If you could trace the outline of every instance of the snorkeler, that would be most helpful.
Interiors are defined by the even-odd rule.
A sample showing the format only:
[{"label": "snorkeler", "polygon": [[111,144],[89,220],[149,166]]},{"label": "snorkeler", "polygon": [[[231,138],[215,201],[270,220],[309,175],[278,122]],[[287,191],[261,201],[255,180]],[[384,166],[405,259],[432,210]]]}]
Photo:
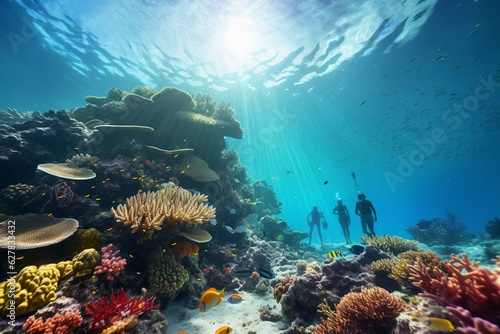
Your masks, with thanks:
[{"label": "snorkeler", "polygon": [[[355,214],[361,217],[361,223],[363,232],[369,236],[375,236],[374,228],[374,224],[377,220],[377,216],[376,211],[371,201],[367,200],[366,201],[366,197],[363,193],[359,193],[358,196],[359,201],[356,204],[355,210]],[[368,226],[369,231],[366,230]]]},{"label": "snorkeler", "polygon": [[323,213],[318,211],[317,206],[313,206],[312,210],[308,215],[306,219],[310,228],[309,241],[309,245],[311,245],[311,242],[312,234],[314,226],[317,226],[318,231],[321,244],[322,248],[323,247],[323,243],[322,239],[320,221],[321,217],[323,220],[325,219]]},{"label": "snorkeler", "polygon": [[335,214],[338,216],[339,222],[342,228],[343,234],[346,240],[346,244],[351,244],[349,226],[351,224],[350,219],[350,215],[348,211],[347,207],[344,203],[343,205],[342,199],[338,198],[337,201],[337,205],[333,210],[333,214]]}]

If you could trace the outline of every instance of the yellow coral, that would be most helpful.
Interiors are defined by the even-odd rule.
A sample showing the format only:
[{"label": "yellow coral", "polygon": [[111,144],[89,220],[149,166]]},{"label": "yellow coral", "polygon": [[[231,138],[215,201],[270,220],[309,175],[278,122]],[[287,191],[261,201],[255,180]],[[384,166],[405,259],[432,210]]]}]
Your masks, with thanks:
[{"label": "yellow coral", "polygon": [[78,229],[72,237],[70,249],[71,253],[71,256],[74,256],[86,249],[94,248],[95,249],[100,249],[101,241],[101,237],[100,233],[97,229],[93,228],[86,229]]},{"label": "yellow coral", "polygon": [[0,314],[6,316],[13,313],[17,316],[23,315],[29,312],[34,311],[57,298],[55,293],[58,285],[58,281],[61,275],[55,265],[50,266],[42,266],[38,268],[35,266],[28,266],[24,268],[15,276],[10,280],[0,283]]},{"label": "yellow coral", "polygon": [[81,252],[75,256],[72,260],[74,270],[76,277],[80,277],[85,276],[91,274],[96,266],[100,259],[100,255],[95,249],[91,248],[90,249],[86,249]]},{"label": "yellow coral", "polygon": [[395,260],[391,259],[383,259],[372,262],[370,265],[373,271],[383,272],[390,273],[395,262]]},{"label": "yellow coral", "polygon": [[199,251],[199,246],[193,243],[184,240],[180,240],[171,246],[172,251],[177,259],[181,259],[186,256],[190,256],[197,255]]},{"label": "yellow coral", "polygon": [[420,250],[417,242],[412,240],[408,240],[400,237],[394,236],[385,235],[381,236],[361,236],[362,243],[375,245],[388,254],[397,255],[403,252],[410,251],[416,251]]},{"label": "yellow coral", "polygon": [[119,205],[111,210],[116,220],[126,226],[131,227],[132,233],[136,233],[140,232],[145,234],[145,239],[151,238],[154,231],[162,229],[165,222],[176,223],[182,226],[196,226],[215,217],[215,208],[206,204],[207,196],[200,194],[192,194],[187,190],[180,188],[168,188],[153,192],[141,193],[127,199],[125,205]]},{"label": "yellow coral", "polygon": [[414,290],[415,288],[409,279],[410,274],[409,265],[416,265],[418,258],[426,265],[431,268],[438,267],[441,263],[440,259],[437,254],[429,251],[428,252],[416,251],[408,251],[406,252],[400,253],[391,269],[390,277],[398,281],[402,285],[410,289]]}]

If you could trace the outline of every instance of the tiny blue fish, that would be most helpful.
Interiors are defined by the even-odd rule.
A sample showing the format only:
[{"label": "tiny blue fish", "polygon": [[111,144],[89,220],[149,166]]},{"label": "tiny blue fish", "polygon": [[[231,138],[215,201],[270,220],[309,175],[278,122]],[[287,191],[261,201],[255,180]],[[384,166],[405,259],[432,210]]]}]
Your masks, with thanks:
[{"label": "tiny blue fish", "polygon": [[225,226],[226,230],[232,234],[234,234],[234,232],[233,228],[229,226]]},{"label": "tiny blue fish", "polygon": [[229,210],[230,214],[234,215],[232,214],[236,214],[236,210],[232,208]]},{"label": "tiny blue fish", "polygon": [[237,227],[232,231],[235,233],[242,233],[246,231],[247,229],[247,225],[241,225]]},{"label": "tiny blue fish", "polygon": [[214,218],[213,218],[209,220],[210,224],[215,226],[216,224],[217,226],[217,220]]}]

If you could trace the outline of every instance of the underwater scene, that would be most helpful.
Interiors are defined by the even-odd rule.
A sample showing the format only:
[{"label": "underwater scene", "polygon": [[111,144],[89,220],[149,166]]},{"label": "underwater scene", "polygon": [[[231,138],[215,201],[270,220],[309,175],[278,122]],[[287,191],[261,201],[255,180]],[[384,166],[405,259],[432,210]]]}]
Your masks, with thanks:
[{"label": "underwater scene", "polygon": [[500,4],[497,0],[301,0],[130,0],[126,1],[6,0],[0,3],[0,228],[0,333],[57,334],[75,333],[240,334],[357,334],[436,333],[500,334]]}]

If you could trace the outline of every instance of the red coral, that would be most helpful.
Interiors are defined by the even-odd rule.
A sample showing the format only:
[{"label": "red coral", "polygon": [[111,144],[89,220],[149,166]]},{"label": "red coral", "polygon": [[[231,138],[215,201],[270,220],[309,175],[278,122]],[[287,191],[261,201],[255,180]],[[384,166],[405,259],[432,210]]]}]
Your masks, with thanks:
[{"label": "red coral", "polygon": [[74,329],[78,328],[82,323],[82,319],[80,311],[74,311],[72,312],[68,312],[64,314],[57,314],[50,318],[44,321],[42,318],[35,318],[33,315],[28,318],[23,326],[23,330],[24,330],[29,334],[68,334],[73,333]]},{"label": "red coral", "polygon": [[126,264],[126,259],[121,258],[119,255],[120,251],[118,250],[113,252],[112,248],[114,244],[109,244],[108,246],[101,248],[102,255],[101,260],[101,264],[95,267],[94,274],[96,275],[105,274],[106,280],[113,280],[115,275],[116,275],[123,269]]},{"label": "red coral", "polygon": [[478,268],[478,262],[468,260],[468,256],[464,253],[461,259],[454,255],[450,255],[452,260],[444,263],[445,271],[436,267],[431,269],[424,264],[419,260],[417,264],[413,266],[409,266],[410,272],[410,278],[415,286],[421,288],[424,292],[419,295],[430,298],[449,306],[460,306],[470,311],[473,316],[478,317],[496,323],[500,323],[500,312],[496,311],[500,308],[500,269],[496,268],[493,272],[485,268]]},{"label": "red coral", "polygon": [[100,332],[114,324],[117,321],[133,315],[139,315],[148,310],[155,308],[154,297],[146,299],[146,296],[135,296],[130,299],[128,297],[128,293],[121,289],[116,295],[112,292],[111,297],[103,296],[96,302],[94,301],[85,305],[86,312],[93,317],[89,324],[88,331]]}]

